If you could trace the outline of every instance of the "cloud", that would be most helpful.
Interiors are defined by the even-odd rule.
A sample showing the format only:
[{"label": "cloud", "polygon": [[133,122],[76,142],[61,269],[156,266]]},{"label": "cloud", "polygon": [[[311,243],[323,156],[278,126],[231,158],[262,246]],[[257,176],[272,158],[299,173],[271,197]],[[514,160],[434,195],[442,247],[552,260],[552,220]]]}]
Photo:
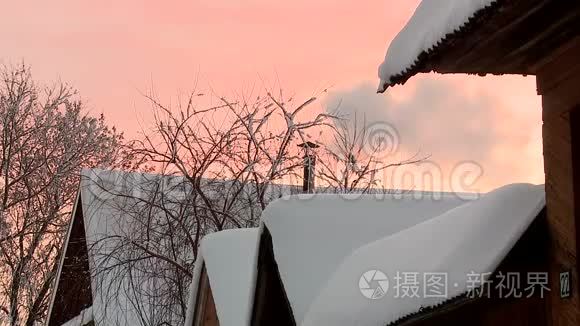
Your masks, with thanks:
[{"label": "cloud", "polygon": [[[400,141],[398,155],[390,159],[402,159],[419,151],[430,156],[430,160],[441,168],[446,178],[458,163],[472,160],[481,166],[484,174],[478,182],[479,187],[486,190],[508,183],[519,182],[542,182],[542,155],[541,150],[531,152],[529,148],[541,148],[541,140],[538,136],[541,129],[541,121],[540,110],[518,112],[507,106],[502,99],[486,91],[480,91],[476,94],[469,94],[457,83],[443,79],[439,80],[419,78],[412,93],[401,99],[388,94],[384,95],[375,95],[375,87],[370,84],[362,84],[348,90],[330,94],[325,103],[328,111],[336,110],[352,119],[356,115],[358,122],[363,116],[367,124],[385,122],[394,126],[398,132]],[[449,181],[444,182],[444,188],[449,189]]]}]

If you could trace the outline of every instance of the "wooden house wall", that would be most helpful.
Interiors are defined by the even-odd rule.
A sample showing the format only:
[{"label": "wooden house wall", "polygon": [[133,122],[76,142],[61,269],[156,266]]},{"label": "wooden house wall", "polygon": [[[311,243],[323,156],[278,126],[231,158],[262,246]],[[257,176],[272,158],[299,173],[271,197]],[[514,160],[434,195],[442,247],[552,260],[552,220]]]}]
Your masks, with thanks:
[{"label": "wooden house wall", "polygon": [[199,281],[193,325],[187,325],[190,326],[219,326],[219,322],[216,308],[206,268],[203,266]]},{"label": "wooden house wall", "polygon": [[[546,193],[549,227],[551,238],[550,245],[551,257],[549,265],[550,277],[552,291],[548,301],[551,321],[553,325],[578,325],[579,323],[578,259],[579,243],[577,237],[580,225],[580,74],[580,40],[576,39],[565,46],[557,50],[538,68],[537,79],[538,93],[542,95],[543,109],[543,143],[544,165],[546,180]],[[559,272],[571,271],[572,281],[572,294],[570,298],[564,299],[560,298],[559,286]]]}]

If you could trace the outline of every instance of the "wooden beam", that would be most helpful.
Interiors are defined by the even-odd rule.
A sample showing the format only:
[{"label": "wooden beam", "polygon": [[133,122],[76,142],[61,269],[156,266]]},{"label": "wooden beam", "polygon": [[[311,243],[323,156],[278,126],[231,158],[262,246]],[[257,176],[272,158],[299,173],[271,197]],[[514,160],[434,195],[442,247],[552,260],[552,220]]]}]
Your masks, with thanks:
[{"label": "wooden beam", "polygon": [[534,35],[529,41],[523,44],[507,54],[503,60],[508,62],[512,60],[517,60],[518,57],[522,56],[529,50],[536,46],[540,43],[553,36],[560,29],[567,27],[570,23],[579,19],[580,15],[580,11],[576,10],[577,11],[572,11],[563,17],[557,20],[555,20],[553,24],[546,29],[539,33]]},{"label": "wooden beam", "polygon": [[[501,7],[501,11],[505,13],[507,11],[512,13],[512,15],[519,14],[521,15],[515,19],[506,19],[507,24],[494,29],[493,33],[484,38],[477,38],[477,41],[474,40],[475,46],[469,48],[469,51],[460,55],[455,56],[456,59],[450,67],[459,67],[466,66],[476,61],[481,60],[482,54],[487,49],[497,44],[499,39],[519,28],[523,22],[524,22],[532,16],[541,12],[548,3],[553,2],[550,0],[536,0],[535,4],[530,0],[522,1],[510,2]],[[475,35],[469,35],[473,38]]]},{"label": "wooden beam", "polygon": [[203,326],[205,318],[206,306],[208,303],[208,296],[210,289],[209,279],[207,273],[206,269],[205,264],[203,264],[201,273],[199,277],[196,296],[195,308],[194,312],[193,325],[184,325],[187,326]]},{"label": "wooden beam", "polygon": [[549,63],[550,64],[555,60],[562,56],[568,56],[567,53],[571,55],[575,55],[575,53],[570,53],[570,52],[574,51],[574,48],[580,45],[580,37],[575,37],[568,42],[562,45],[558,48],[553,50],[551,54],[546,56],[537,62],[533,69],[539,73],[540,73],[547,68]]},{"label": "wooden beam", "polygon": [[540,62],[536,64],[533,68],[537,73],[537,90],[539,95],[548,93],[551,89],[565,80],[579,74],[580,66],[576,64],[580,50],[580,37],[575,37],[568,42],[553,51]]}]

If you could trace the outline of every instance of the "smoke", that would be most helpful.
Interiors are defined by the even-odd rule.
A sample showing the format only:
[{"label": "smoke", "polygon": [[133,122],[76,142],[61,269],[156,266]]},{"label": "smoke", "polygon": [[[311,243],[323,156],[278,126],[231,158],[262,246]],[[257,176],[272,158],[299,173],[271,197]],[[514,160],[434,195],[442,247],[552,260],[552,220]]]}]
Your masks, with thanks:
[{"label": "smoke", "polygon": [[[387,123],[395,127],[399,135],[400,144],[397,155],[390,157],[391,160],[403,159],[418,152],[430,156],[430,161],[440,167],[443,174],[447,177],[458,163],[468,161],[477,163],[482,169],[483,175],[478,182],[480,189],[487,190],[507,183],[520,182],[542,182],[540,177],[543,165],[541,150],[531,152],[529,148],[542,143],[539,137],[541,126],[540,110],[531,110],[526,114],[518,113],[506,106],[503,100],[489,93],[482,93],[475,95],[466,94],[456,83],[443,80],[419,79],[412,94],[402,99],[395,98],[388,93],[384,95],[376,95],[374,86],[370,84],[362,84],[349,90],[330,94],[325,103],[327,111],[337,112],[347,118],[356,119],[358,123],[370,125],[378,123]],[[449,189],[449,180],[442,187]]]}]

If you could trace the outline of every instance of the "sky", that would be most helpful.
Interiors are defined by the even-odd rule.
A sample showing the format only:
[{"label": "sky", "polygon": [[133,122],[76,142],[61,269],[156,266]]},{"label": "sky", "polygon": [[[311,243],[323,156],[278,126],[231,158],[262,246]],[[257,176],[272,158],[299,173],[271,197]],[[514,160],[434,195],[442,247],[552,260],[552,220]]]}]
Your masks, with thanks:
[{"label": "sky", "polygon": [[[485,191],[508,183],[519,182],[543,183],[543,171],[541,133],[541,100],[536,94],[534,77],[505,76],[495,77],[420,75],[382,95],[375,94],[378,67],[390,42],[410,17],[418,4],[418,0],[399,1],[391,0],[297,0],[291,1],[259,0],[87,1],[58,0],[46,1],[20,0],[3,3],[0,15],[0,63],[11,65],[22,61],[31,66],[35,78],[43,82],[62,80],[74,86],[92,113],[103,113],[109,122],[133,137],[151,122],[151,107],[142,95],[153,89],[163,103],[171,103],[179,95],[193,90],[210,91],[221,96],[248,92],[257,87],[282,87],[284,91],[306,98],[329,87],[330,93],[315,110],[323,111],[339,102],[344,112],[361,112],[371,120],[385,121],[398,131],[398,159],[419,151],[429,156],[430,163],[440,168],[442,178],[450,180],[454,170],[464,162],[474,162],[480,170],[476,183],[470,183],[468,190]],[[449,190],[451,182],[445,181],[441,187]],[[420,182],[414,188],[428,188]]]}]

